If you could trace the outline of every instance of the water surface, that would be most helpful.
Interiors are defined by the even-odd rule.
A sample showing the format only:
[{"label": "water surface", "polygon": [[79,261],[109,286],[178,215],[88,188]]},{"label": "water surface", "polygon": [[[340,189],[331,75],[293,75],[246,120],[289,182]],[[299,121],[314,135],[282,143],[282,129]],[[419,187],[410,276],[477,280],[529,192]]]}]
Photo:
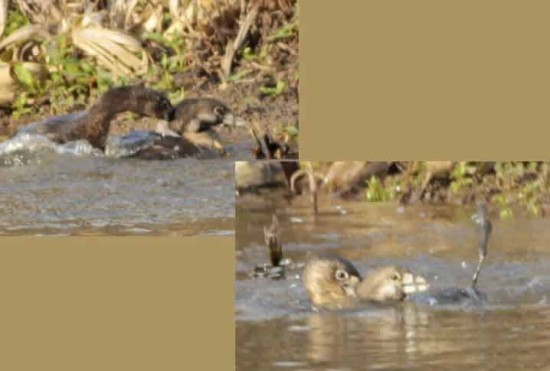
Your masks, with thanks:
[{"label": "water surface", "polygon": [[228,143],[229,157],[213,159],[184,158],[175,160],[151,161],[128,158],[114,158],[103,156],[84,140],[62,145],[58,145],[36,136],[22,137],[16,141],[0,143],[0,235],[233,235],[235,208],[234,159],[248,159],[251,155],[248,149],[252,144],[242,140]]},{"label": "water surface", "polygon": [[[488,296],[488,301],[480,306],[471,303],[443,304],[434,301],[431,292],[448,287],[467,287],[477,263],[476,230],[470,217],[475,211],[473,207],[430,206],[404,208],[394,203],[369,203],[322,199],[320,205],[321,215],[313,219],[307,197],[289,203],[278,197],[262,197],[245,195],[237,201],[237,234],[236,309],[237,369],[357,370],[370,369],[461,369],[469,367],[492,369],[545,368],[549,363],[550,307],[547,302],[550,295],[550,220],[540,219],[499,221],[492,215],[494,227],[485,268],[480,277],[479,286]],[[431,284],[430,293],[419,295],[400,305],[380,306],[340,312],[315,312],[311,310],[307,296],[299,278],[301,270],[292,271],[285,280],[251,279],[249,273],[255,265],[268,262],[268,255],[263,242],[263,225],[268,225],[273,211],[279,216],[286,255],[296,262],[305,262],[310,255],[331,252],[351,259],[362,273],[381,265],[394,264],[402,265],[425,277]]]}]

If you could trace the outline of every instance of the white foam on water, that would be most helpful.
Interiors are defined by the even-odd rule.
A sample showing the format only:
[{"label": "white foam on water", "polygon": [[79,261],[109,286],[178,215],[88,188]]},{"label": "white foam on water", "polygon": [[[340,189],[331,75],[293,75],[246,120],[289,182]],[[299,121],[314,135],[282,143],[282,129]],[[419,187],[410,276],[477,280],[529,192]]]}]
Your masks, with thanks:
[{"label": "white foam on water", "polygon": [[13,137],[1,143],[0,144],[0,156],[4,157],[4,163],[10,162],[9,156],[19,157],[25,153],[34,153],[44,151],[54,152],[60,154],[67,154],[79,156],[85,156],[89,155],[98,156],[102,156],[102,152],[98,149],[93,147],[87,140],[79,140],[62,144],[58,144],[50,140],[42,135],[24,132],[20,132]]}]

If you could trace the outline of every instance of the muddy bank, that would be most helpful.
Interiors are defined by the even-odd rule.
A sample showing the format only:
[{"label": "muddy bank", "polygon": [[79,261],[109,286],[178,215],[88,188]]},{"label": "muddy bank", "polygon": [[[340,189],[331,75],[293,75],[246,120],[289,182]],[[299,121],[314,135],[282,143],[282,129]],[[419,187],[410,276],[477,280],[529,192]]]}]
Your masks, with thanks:
[{"label": "muddy bank", "polygon": [[[439,204],[468,205],[484,200],[495,206],[501,218],[509,218],[518,213],[525,216],[546,216],[550,207],[550,162],[462,162],[440,161],[414,162],[389,162],[346,161],[342,162],[299,162],[300,171],[295,170],[295,187],[294,194],[307,193],[326,194],[346,199],[363,200],[371,202],[388,201],[396,201],[403,205],[426,204]],[[243,184],[240,189],[242,193],[259,188],[257,179],[254,186]],[[278,190],[290,192],[290,182],[282,182]],[[239,178],[239,172],[235,175]]]},{"label": "muddy bank", "polygon": [[[250,155],[231,157],[235,160],[253,159],[258,146],[249,130],[253,123],[257,124],[283,143],[288,143],[291,152],[298,153],[298,136],[294,133],[289,136],[286,132],[291,128],[297,128],[298,112],[298,99],[291,100],[284,96],[267,98],[269,103],[261,101],[260,98],[241,95],[249,93],[255,89],[249,86],[241,88],[232,87],[228,92],[215,94],[229,104],[235,115],[244,126],[236,128],[221,127],[213,129],[217,134],[223,145],[228,147],[230,152],[230,148],[237,146]],[[158,120],[150,118],[145,118],[134,117],[130,114],[121,114],[112,122],[109,135],[124,135],[135,130],[148,130],[153,131],[157,128]],[[15,133],[19,127],[44,118],[37,115],[25,117],[17,121],[5,114],[3,118],[3,129],[0,129],[0,141],[7,139]],[[214,94],[193,94],[192,96],[213,96]]]},{"label": "muddy bank", "polygon": [[[297,151],[298,137],[293,128],[298,129],[298,95],[290,91],[280,96],[274,97],[262,97],[257,92],[260,85],[233,86],[224,91],[209,91],[189,92],[188,97],[214,96],[224,100],[245,126],[234,130],[225,128],[217,129],[221,136],[231,142],[238,140],[246,143],[251,151],[256,146],[247,129],[254,123],[258,123],[277,138],[283,138],[286,132],[292,131],[290,141],[294,151]],[[39,114],[35,114],[16,119],[11,116],[9,110],[0,110],[0,141],[8,138],[16,133],[19,127],[40,120],[51,115],[51,111],[44,107]],[[113,135],[122,135],[134,130],[156,130],[158,119],[134,117],[129,114],[122,114],[113,121],[109,133]],[[76,106],[68,112],[76,112],[85,107]]]},{"label": "muddy bank", "polygon": [[[295,0],[263,1],[227,1],[220,5],[207,0],[186,4],[164,4],[153,7],[149,4],[125,5],[118,11],[129,11],[135,16],[120,24],[120,15],[101,2],[87,9],[94,14],[103,14],[95,28],[103,30],[106,43],[114,34],[108,29],[114,25],[125,32],[125,37],[140,45],[139,52],[146,56],[143,60],[150,62],[147,69],[136,72],[130,70],[122,77],[120,73],[121,63],[117,62],[118,55],[111,55],[113,63],[105,65],[105,58],[94,59],[82,51],[78,40],[57,40],[53,34],[44,46],[26,38],[6,48],[5,54],[44,67],[49,73],[38,80],[27,74],[20,75],[12,85],[16,87],[15,100],[3,103],[0,109],[0,139],[13,135],[20,125],[47,117],[85,109],[110,87],[144,81],[152,88],[167,92],[173,104],[186,97],[215,96],[225,101],[245,123],[260,125],[277,138],[291,141],[297,147],[298,118],[298,6]],[[29,23],[40,26],[43,19],[41,12],[15,3],[10,5],[5,37],[17,33]],[[122,115],[112,127],[111,134],[121,134],[138,129],[154,130],[155,122]],[[52,4],[57,15],[49,21],[53,24],[68,23],[77,28],[84,26],[70,22],[80,17],[85,8],[83,3],[65,9],[63,4]],[[55,58],[44,58],[55,51]],[[33,49],[32,55],[20,51]],[[55,27],[49,27],[51,33],[55,33]],[[103,51],[110,54],[109,47]]]}]

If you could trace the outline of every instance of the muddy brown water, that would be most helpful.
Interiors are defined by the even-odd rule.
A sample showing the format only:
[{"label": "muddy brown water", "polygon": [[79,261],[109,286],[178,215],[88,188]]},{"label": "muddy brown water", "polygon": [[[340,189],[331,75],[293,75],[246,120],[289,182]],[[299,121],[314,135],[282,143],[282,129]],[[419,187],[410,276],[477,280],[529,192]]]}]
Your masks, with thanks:
[{"label": "muddy brown water", "polygon": [[[517,219],[501,221],[492,213],[494,227],[485,267],[480,276],[479,288],[488,295],[488,301],[480,305],[466,302],[454,304],[439,304],[431,293],[446,287],[467,287],[477,263],[476,230],[470,218],[475,211],[473,207],[429,206],[404,208],[392,203],[377,204],[324,199],[320,203],[321,214],[314,220],[307,199],[298,199],[290,204],[278,197],[263,197],[244,195],[237,200],[236,305],[236,349],[237,370],[293,369],[298,370],[495,369],[550,369],[550,304],[550,219]],[[285,280],[252,279],[248,274],[255,265],[268,262],[268,255],[263,242],[263,225],[268,225],[273,211],[279,216],[286,255],[296,262],[305,262],[311,254],[336,253],[349,259],[363,272],[380,265],[399,264],[426,278],[431,285],[428,293],[415,296],[403,304],[363,308],[351,311],[327,312],[313,312],[299,278],[302,270],[291,271]]]},{"label": "muddy brown water", "polygon": [[[162,161],[148,161],[136,159],[99,157],[82,148],[59,146],[18,151],[0,156],[0,235],[233,235],[235,210],[234,163],[235,159],[251,159],[249,148],[254,144],[241,136],[228,144],[231,157],[216,159],[196,159],[190,158]],[[38,143],[31,140],[25,146]]]}]

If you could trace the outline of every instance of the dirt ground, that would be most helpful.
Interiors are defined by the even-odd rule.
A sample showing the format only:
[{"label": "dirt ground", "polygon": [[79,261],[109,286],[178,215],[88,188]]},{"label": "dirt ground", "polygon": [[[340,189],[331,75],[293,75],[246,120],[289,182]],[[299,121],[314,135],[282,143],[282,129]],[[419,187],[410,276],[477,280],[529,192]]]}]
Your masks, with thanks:
[{"label": "dirt ground", "polygon": [[[257,122],[269,129],[277,131],[288,125],[298,125],[298,86],[289,86],[286,92],[278,96],[263,96],[257,93],[259,91],[258,84],[240,84],[231,86],[223,91],[216,90],[212,91],[195,89],[185,93],[188,97],[201,96],[212,96],[217,97],[226,102],[233,111],[235,115],[249,124]],[[23,117],[17,120],[12,117],[8,109],[2,109],[0,113],[0,137],[8,137],[14,134],[19,126],[27,124],[34,121],[43,119],[45,116],[38,114]],[[134,130],[153,130],[156,124],[155,120],[144,118],[136,120],[122,114],[111,126],[111,133],[120,134]],[[76,111],[84,107],[75,107]]]},{"label": "dirt ground", "polygon": [[[280,133],[283,128],[290,126],[298,127],[298,53],[299,47],[297,30],[291,36],[272,40],[273,35],[292,22],[295,12],[295,0],[280,0],[278,1],[263,1],[253,32],[249,35],[242,48],[248,47],[253,50],[253,58],[249,61],[239,53],[234,60],[233,75],[239,76],[223,84],[213,71],[219,62],[219,57],[226,45],[228,35],[232,37],[236,35],[239,28],[236,15],[231,12],[223,13],[215,19],[211,19],[204,30],[202,43],[190,45],[186,70],[173,74],[174,89],[183,89],[186,97],[214,96],[226,102],[236,116],[248,124],[258,124],[274,134]],[[15,119],[9,107],[0,108],[0,141],[14,134],[19,126],[48,117],[52,115],[47,96],[37,99],[39,107],[34,114]],[[127,115],[120,115],[111,126],[111,134],[120,134],[135,130],[145,129],[152,130],[156,124],[152,119],[140,119]],[[70,108],[69,112],[88,108],[94,103],[91,98],[86,105]],[[162,54],[151,53],[155,63],[159,63]],[[286,86],[280,90],[276,88],[278,83],[283,82]]]}]

